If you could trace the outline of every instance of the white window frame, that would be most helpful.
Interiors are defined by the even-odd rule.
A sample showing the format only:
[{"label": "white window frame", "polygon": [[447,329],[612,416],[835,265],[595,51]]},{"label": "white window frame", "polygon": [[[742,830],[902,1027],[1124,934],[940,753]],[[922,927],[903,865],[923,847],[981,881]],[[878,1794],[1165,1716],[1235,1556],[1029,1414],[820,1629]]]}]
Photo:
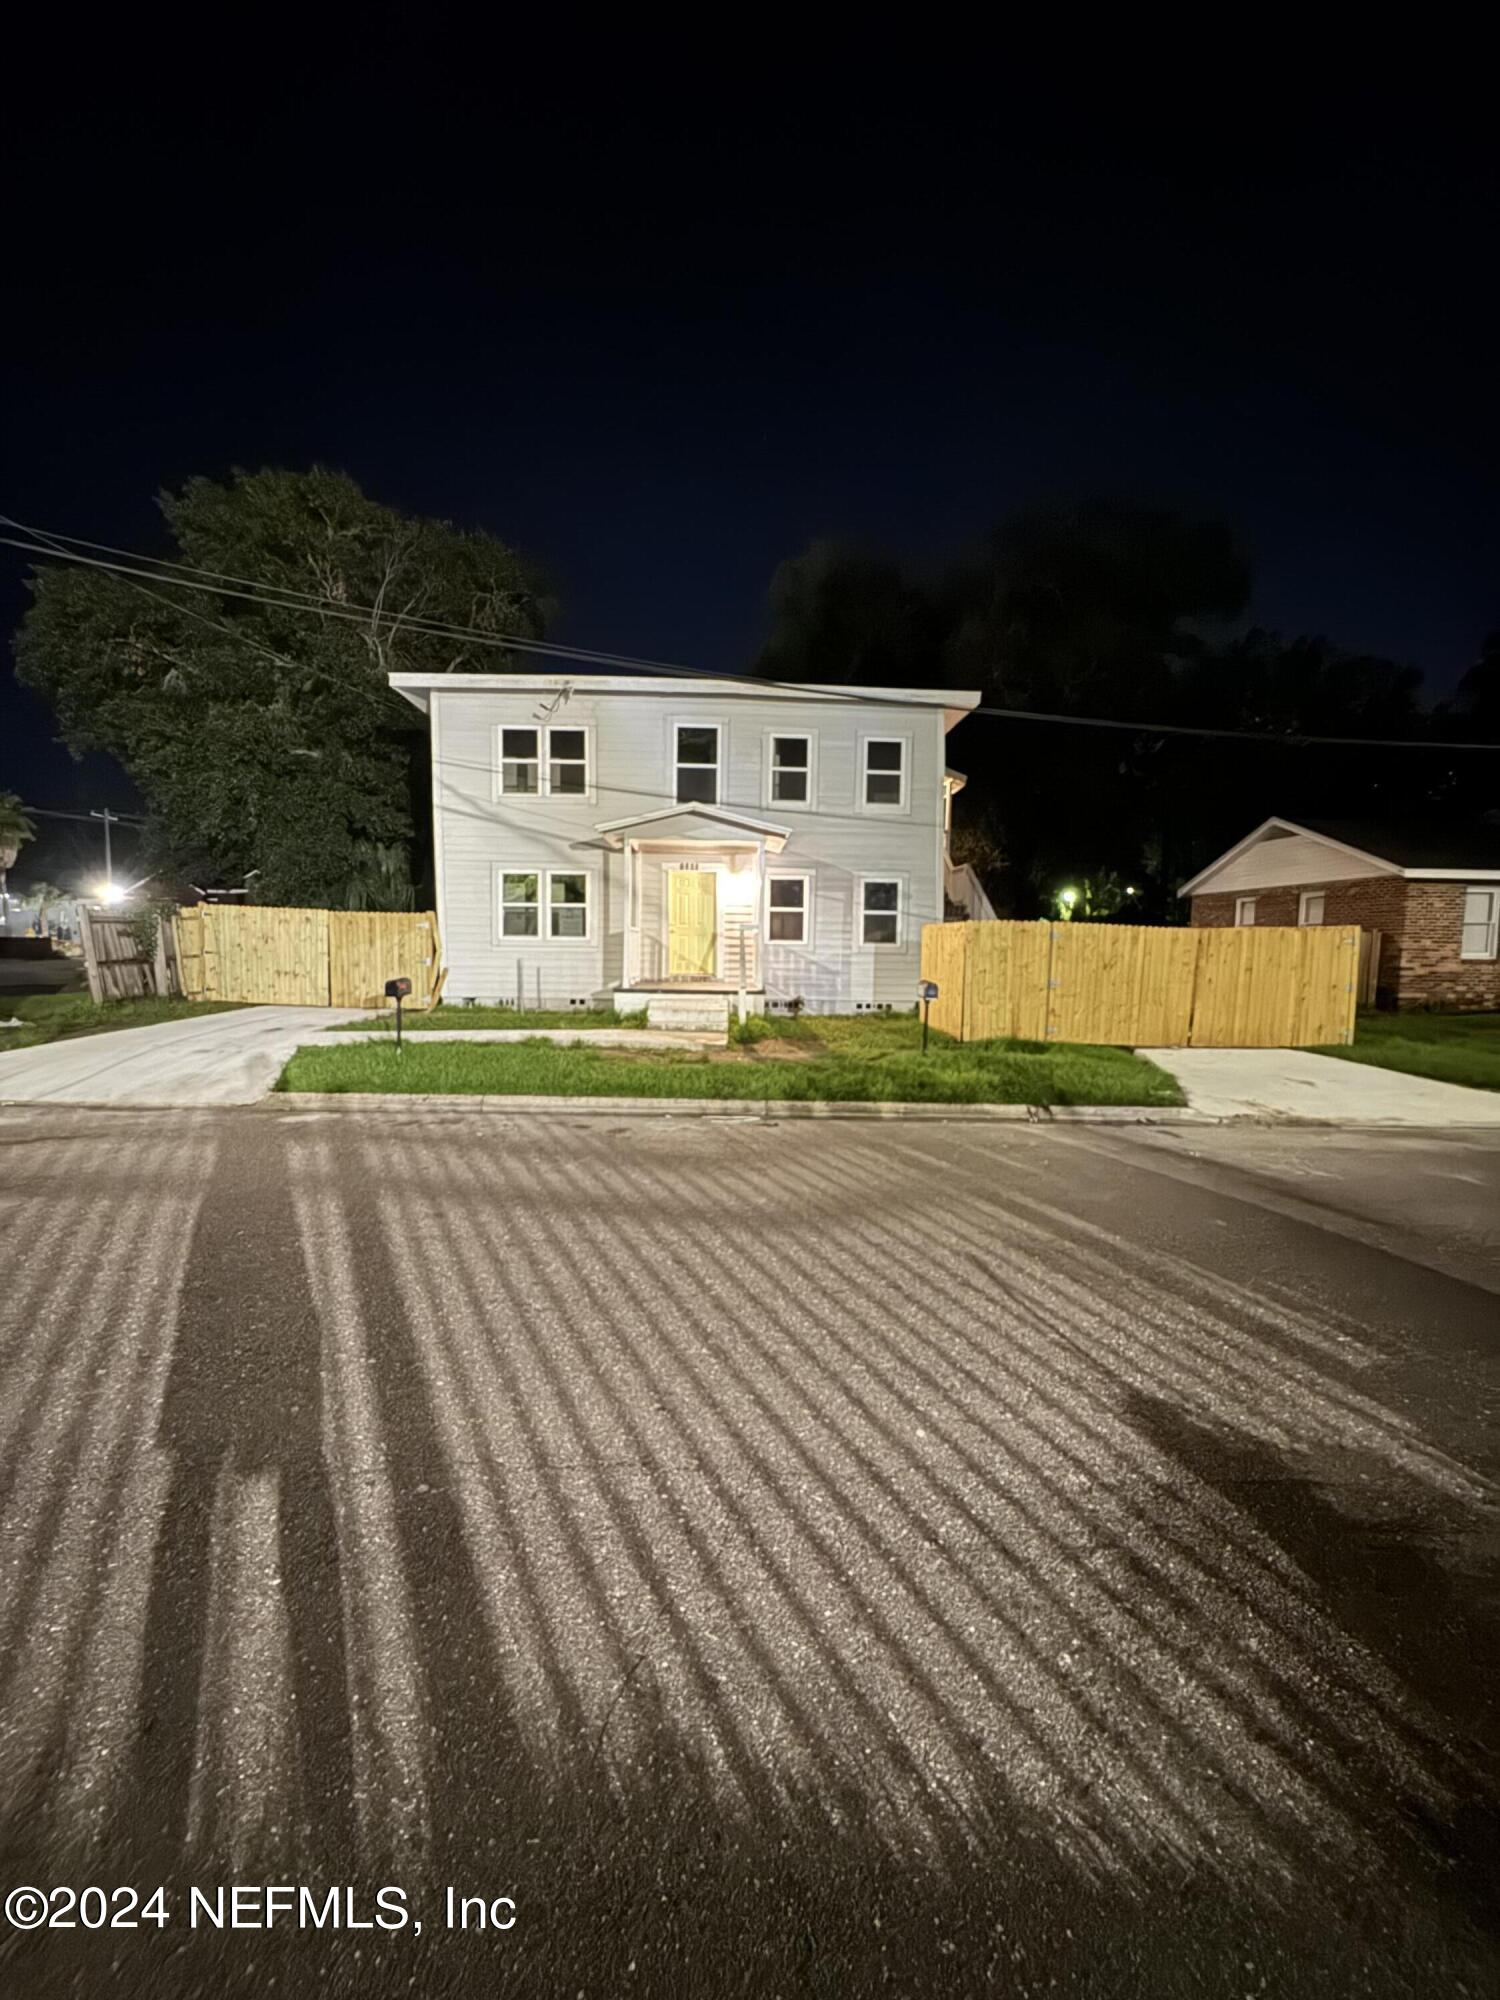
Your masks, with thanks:
[{"label": "white window frame", "polygon": [[[593,724],[563,721],[548,724],[534,723],[527,721],[511,721],[495,724],[494,754],[495,798],[539,799],[555,797],[593,803],[596,791]],[[584,787],[582,791],[553,791],[551,780],[552,756],[551,741],[554,731],[578,733],[584,737]],[[507,730],[525,730],[535,732],[539,753],[536,758],[506,760],[504,753],[504,735]],[[536,790],[523,790],[505,786],[504,777],[506,761],[537,764],[538,786]],[[576,763],[578,759],[557,759],[561,762]]]},{"label": "white window frame", "polygon": [[[913,744],[911,735],[894,732],[873,731],[859,736],[858,807],[863,813],[880,816],[909,816],[910,809]],[[872,745],[899,744],[901,751],[899,795],[897,803],[871,803],[868,798],[870,772],[869,755]]]},{"label": "white window frame", "polygon": [[[582,868],[560,867],[545,870],[545,896],[543,907],[546,913],[544,935],[547,943],[557,945],[582,945],[592,942],[594,923],[594,887],[592,871]],[[584,928],[580,935],[561,935],[552,930],[552,910],[556,908],[582,908],[584,915]],[[560,877],[573,877],[583,880],[584,898],[582,905],[554,904],[552,893],[553,882]]]},{"label": "white window frame", "polygon": [[[545,871],[533,864],[502,863],[496,865],[494,904],[497,943],[503,946],[530,947],[543,943],[542,912],[546,890]],[[509,875],[534,876],[538,885],[535,902],[506,902],[505,883]],[[537,929],[531,933],[507,933],[504,921],[506,908],[533,908],[537,914]]]},{"label": "white window frame", "polygon": [[[766,806],[782,808],[793,811],[810,811],[815,809],[817,792],[817,737],[815,732],[793,728],[775,728],[765,731],[764,748],[764,802]],[[799,740],[806,746],[806,797],[800,800],[778,798],[775,788],[777,766],[774,761],[777,740]]]},{"label": "white window frame", "polygon": [[[766,876],[764,934],[766,945],[785,949],[810,950],[813,946],[814,913],[813,902],[813,875],[805,870],[768,870]],[[802,920],[802,935],[796,939],[778,938],[772,935],[771,923],[773,908],[771,897],[771,884],[780,881],[799,881],[803,885]],[[777,914],[788,914],[784,908]]]},{"label": "white window frame", "polygon": [[[531,863],[507,862],[494,865],[494,906],[495,942],[502,947],[530,948],[552,946],[580,946],[593,943],[595,927],[596,870],[579,867],[562,866],[551,868]],[[560,876],[581,877],[584,883],[584,930],[582,936],[556,936],[551,931],[552,880]],[[536,904],[506,904],[504,897],[505,878],[511,875],[532,875],[538,879]],[[504,928],[504,913],[506,908],[536,908],[538,929],[533,933],[507,933]]]},{"label": "white window frame", "polygon": [[[855,910],[855,946],[857,950],[886,951],[903,949],[906,943],[908,883],[904,875],[892,873],[871,873],[858,876],[858,898]],[[868,912],[866,903],[867,889],[873,883],[892,883],[897,887],[896,934],[892,941],[866,940],[865,921],[868,914],[890,915],[890,912]]]},{"label": "white window frame", "polygon": [[1256,922],[1257,896],[1236,896],[1234,907],[1234,927],[1254,927]]},{"label": "white window frame", "polygon": [[[1299,893],[1297,922],[1300,927],[1322,926],[1326,920],[1326,890],[1317,890],[1305,890]],[[1310,914],[1315,901],[1317,906],[1317,915]]]},{"label": "white window frame", "polygon": [[[725,802],[725,773],[727,762],[727,726],[723,719],[684,715],[672,717],[669,722],[669,750],[671,774],[670,791],[672,802],[687,811],[704,804],[723,806]],[[715,731],[716,755],[713,765],[695,764],[682,765],[679,758],[679,733],[685,729],[702,729]],[[712,800],[683,799],[678,796],[679,772],[684,769],[700,771],[710,769],[714,771],[714,796]]]},{"label": "white window frame", "polygon": [[[1460,915],[1460,960],[1467,962],[1493,961],[1500,955],[1500,885],[1472,884],[1464,887]],[[1485,934],[1483,947],[1478,950],[1465,949],[1464,934],[1477,927],[1483,927]],[[1488,907],[1485,915],[1469,915],[1473,899],[1486,899]]]}]

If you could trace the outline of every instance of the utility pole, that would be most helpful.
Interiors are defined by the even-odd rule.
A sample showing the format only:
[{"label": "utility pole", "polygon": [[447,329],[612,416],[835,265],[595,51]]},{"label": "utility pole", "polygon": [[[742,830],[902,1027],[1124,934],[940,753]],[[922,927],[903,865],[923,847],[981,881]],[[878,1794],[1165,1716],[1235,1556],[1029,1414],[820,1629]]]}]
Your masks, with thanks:
[{"label": "utility pole", "polygon": [[105,879],[107,892],[112,892],[113,885],[111,841],[111,824],[119,822],[121,816],[114,813],[108,808],[91,810],[89,817],[103,821],[105,864]]}]

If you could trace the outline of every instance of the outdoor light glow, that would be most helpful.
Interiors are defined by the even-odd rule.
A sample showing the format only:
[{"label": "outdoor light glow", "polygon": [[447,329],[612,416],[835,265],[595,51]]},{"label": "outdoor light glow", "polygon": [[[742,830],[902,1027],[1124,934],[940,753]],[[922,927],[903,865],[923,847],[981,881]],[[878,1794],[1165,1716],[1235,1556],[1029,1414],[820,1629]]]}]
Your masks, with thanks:
[{"label": "outdoor light glow", "polygon": [[1070,907],[1077,901],[1078,893],[1076,889],[1069,887],[1061,891],[1059,897],[1060,902]]},{"label": "outdoor light glow", "polygon": [[99,902],[109,905],[116,904],[124,900],[127,892],[122,886],[113,881],[107,881],[98,885],[96,893]]}]

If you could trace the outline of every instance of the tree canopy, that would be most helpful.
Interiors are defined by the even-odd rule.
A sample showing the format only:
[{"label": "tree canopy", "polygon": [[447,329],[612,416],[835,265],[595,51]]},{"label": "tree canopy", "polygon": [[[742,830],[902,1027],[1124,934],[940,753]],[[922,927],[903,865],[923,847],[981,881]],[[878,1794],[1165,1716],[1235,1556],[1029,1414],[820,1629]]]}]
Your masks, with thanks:
[{"label": "tree canopy", "polygon": [[[249,876],[258,901],[367,908],[408,906],[420,877],[426,821],[420,715],[388,690],[388,671],[504,671],[514,656],[481,640],[543,636],[548,610],[537,569],[495,537],[401,514],[366,497],[348,476],[317,470],[237,472],[223,483],[201,478],[159,499],[173,561],[205,573],[206,593],[157,574],[148,582],[100,570],[44,565],[29,583],[34,596],[17,641],[17,673],[52,701],[69,748],[110,752],[136,782],[148,809],[147,864],[174,881],[233,887]],[[307,597],[306,605],[239,596],[229,577]],[[462,627],[483,639],[443,637],[415,621]]]},{"label": "tree canopy", "polygon": [[[1416,737],[1429,725],[1414,668],[1341,649],[1323,638],[1285,638],[1247,625],[1252,565],[1226,523],[1118,496],[1023,509],[978,547],[921,571],[883,552],[820,542],[778,568],[770,590],[774,625],[757,670],[780,678],[979,688],[990,705],[1036,713],[1195,725],[1287,739],[1284,747],[1158,733],[1067,727],[975,717],[953,750],[970,781],[958,800],[956,842],[1012,914],[1050,912],[1063,886],[1117,881],[1137,889],[1128,907],[1157,918],[1177,915],[1176,885],[1264,817],[1409,817],[1455,804],[1468,779],[1431,753],[1343,751],[1300,744],[1302,735]],[[1494,672],[1489,653],[1462,683],[1459,715],[1444,718],[1455,736],[1485,712]]]}]

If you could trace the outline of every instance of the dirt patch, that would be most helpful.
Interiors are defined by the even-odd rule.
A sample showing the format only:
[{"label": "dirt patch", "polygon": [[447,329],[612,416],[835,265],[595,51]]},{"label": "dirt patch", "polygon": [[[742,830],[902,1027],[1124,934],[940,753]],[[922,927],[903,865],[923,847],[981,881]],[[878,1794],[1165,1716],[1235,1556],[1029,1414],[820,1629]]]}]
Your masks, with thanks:
[{"label": "dirt patch", "polygon": [[770,1036],[751,1044],[733,1044],[725,1048],[710,1051],[709,1060],[713,1062],[747,1063],[760,1061],[807,1062],[825,1053],[822,1044],[812,1038],[795,1040]]}]

